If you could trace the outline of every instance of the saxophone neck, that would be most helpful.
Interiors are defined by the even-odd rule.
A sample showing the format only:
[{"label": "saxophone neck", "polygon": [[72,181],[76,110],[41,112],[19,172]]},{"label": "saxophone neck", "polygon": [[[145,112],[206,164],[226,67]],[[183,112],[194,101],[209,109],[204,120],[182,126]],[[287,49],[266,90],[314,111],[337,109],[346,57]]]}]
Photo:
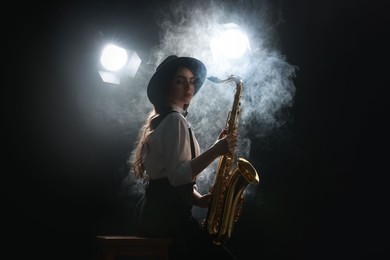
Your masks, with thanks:
[{"label": "saxophone neck", "polygon": [[219,78],[212,76],[208,77],[207,79],[215,83],[226,83],[234,81],[237,85],[239,85],[243,84],[241,77],[240,77],[236,75],[230,75],[227,79],[223,80],[219,79]]}]

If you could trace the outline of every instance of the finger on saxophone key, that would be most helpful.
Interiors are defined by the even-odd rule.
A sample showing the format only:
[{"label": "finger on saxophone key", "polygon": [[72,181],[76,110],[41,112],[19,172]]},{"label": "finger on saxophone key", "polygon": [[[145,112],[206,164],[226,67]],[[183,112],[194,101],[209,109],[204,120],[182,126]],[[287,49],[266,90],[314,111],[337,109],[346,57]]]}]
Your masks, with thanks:
[{"label": "finger on saxophone key", "polygon": [[232,133],[228,135],[227,134],[226,139],[227,143],[229,152],[231,153],[234,152],[235,146],[236,148],[237,139],[237,135],[234,133]]}]

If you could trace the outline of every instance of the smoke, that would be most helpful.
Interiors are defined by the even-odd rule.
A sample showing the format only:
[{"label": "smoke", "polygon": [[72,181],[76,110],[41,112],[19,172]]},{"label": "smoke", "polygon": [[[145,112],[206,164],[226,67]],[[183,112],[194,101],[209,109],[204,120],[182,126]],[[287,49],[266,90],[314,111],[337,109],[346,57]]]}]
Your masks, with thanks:
[{"label": "smoke", "polygon": [[[286,122],[275,119],[275,115],[282,107],[288,107],[292,105],[295,88],[292,81],[296,68],[289,64],[277,48],[276,33],[274,28],[280,21],[278,10],[273,10],[263,1],[240,1],[234,5],[229,1],[172,1],[170,5],[156,13],[156,22],[160,27],[160,44],[154,49],[150,60],[156,67],[167,55],[189,56],[196,57],[204,62],[208,70],[208,76],[215,76],[221,79],[225,79],[232,74],[237,75],[243,79],[244,89],[241,101],[242,105],[242,111],[240,119],[240,136],[244,138],[249,124],[254,124],[261,127],[252,133],[256,137],[262,137],[268,134],[274,128],[282,125]],[[235,83],[221,84],[216,84],[206,80],[202,88],[194,98],[189,110],[189,119],[202,147],[206,147],[211,144],[220,130],[224,127],[232,103],[235,90]],[[234,23],[239,25],[247,32],[252,52],[244,58],[230,63],[213,59],[209,44],[214,31],[220,24]]]},{"label": "smoke", "polygon": [[[189,56],[198,58],[204,62],[208,70],[208,76],[215,76],[221,79],[225,79],[232,74],[241,77],[244,84],[243,95],[241,99],[242,111],[240,118],[239,133],[240,140],[237,150],[237,156],[249,156],[251,142],[248,131],[251,130],[251,138],[258,138],[265,137],[271,133],[273,129],[283,126],[286,122],[275,115],[283,108],[292,106],[295,89],[292,81],[296,68],[288,63],[286,59],[278,50],[276,27],[281,21],[281,16],[276,6],[272,8],[266,1],[241,1],[235,4],[229,1],[172,1],[166,8],[156,13],[156,20],[160,28],[160,45],[153,50],[151,60],[155,66],[168,55]],[[225,126],[227,117],[232,105],[235,88],[235,83],[217,84],[207,80],[202,88],[194,98],[189,109],[188,120],[196,135],[202,149],[207,149],[215,141],[218,134]],[[251,51],[245,58],[231,63],[221,60],[215,60],[210,50],[209,44],[215,28],[225,23],[235,23],[245,30],[249,39]],[[212,183],[215,164],[198,177],[198,182],[202,191]]]},{"label": "smoke", "polygon": [[[221,1],[173,0],[167,5],[154,12],[154,18],[159,30],[159,44],[152,49],[147,62],[143,63],[130,89],[124,90],[119,98],[124,100],[116,110],[121,111],[116,120],[130,132],[138,131],[141,124],[151,107],[147,98],[145,89],[148,82],[158,64],[169,55],[188,56],[198,58],[204,62],[208,71],[208,76],[213,76],[224,79],[233,74],[242,78],[244,85],[241,101],[242,109],[239,128],[239,143],[237,149],[237,156],[250,157],[251,139],[268,137],[272,131],[285,125],[287,119],[277,117],[277,113],[284,108],[292,106],[295,92],[295,88],[292,80],[295,75],[296,67],[290,64],[278,49],[278,38],[276,28],[282,21],[282,15],[277,4],[271,1]],[[231,108],[235,91],[235,83],[217,84],[207,80],[194,99],[189,108],[188,120],[197,137],[202,150],[206,149],[214,143],[220,131],[224,128],[228,114]],[[215,28],[225,23],[235,23],[246,31],[250,46],[250,52],[244,58],[231,63],[221,60],[215,60],[211,53],[209,44]],[[212,183],[217,161],[197,178],[200,191],[207,191]]]}]

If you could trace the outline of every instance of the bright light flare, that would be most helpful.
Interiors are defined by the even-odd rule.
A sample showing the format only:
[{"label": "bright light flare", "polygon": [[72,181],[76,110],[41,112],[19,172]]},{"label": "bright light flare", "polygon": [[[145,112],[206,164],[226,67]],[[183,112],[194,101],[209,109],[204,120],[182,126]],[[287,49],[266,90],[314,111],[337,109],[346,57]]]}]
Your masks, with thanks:
[{"label": "bright light flare", "polygon": [[249,42],[245,32],[242,31],[237,25],[233,24],[225,24],[222,29],[217,32],[215,36],[211,39],[210,46],[213,56],[217,58],[222,58],[237,59],[243,56],[249,49]]},{"label": "bright light flare", "polygon": [[103,50],[100,57],[101,68],[99,69],[99,73],[103,81],[109,83],[119,85],[122,78],[130,77],[134,77],[142,61],[136,52],[132,50],[122,48],[117,46],[113,44],[108,44]]},{"label": "bright light flare", "polygon": [[108,45],[103,49],[102,54],[100,59],[102,66],[106,69],[110,71],[116,71],[120,69],[126,64],[128,57],[128,55],[126,50],[120,47],[111,44],[109,45]]}]

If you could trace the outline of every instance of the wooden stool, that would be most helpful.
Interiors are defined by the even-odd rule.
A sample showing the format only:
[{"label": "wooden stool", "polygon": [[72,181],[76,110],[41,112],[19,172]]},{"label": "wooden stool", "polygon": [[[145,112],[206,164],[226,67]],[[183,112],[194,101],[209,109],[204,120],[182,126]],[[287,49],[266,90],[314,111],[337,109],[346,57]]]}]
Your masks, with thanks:
[{"label": "wooden stool", "polygon": [[[98,236],[96,237],[100,247],[99,256],[99,260],[114,260],[118,256],[140,256],[157,257],[160,259],[168,260],[168,253],[169,247],[172,243],[170,239],[158,238],[148,238],[133,236]],[[144,259],[149,259],[147,258],[141,258]]]}]

